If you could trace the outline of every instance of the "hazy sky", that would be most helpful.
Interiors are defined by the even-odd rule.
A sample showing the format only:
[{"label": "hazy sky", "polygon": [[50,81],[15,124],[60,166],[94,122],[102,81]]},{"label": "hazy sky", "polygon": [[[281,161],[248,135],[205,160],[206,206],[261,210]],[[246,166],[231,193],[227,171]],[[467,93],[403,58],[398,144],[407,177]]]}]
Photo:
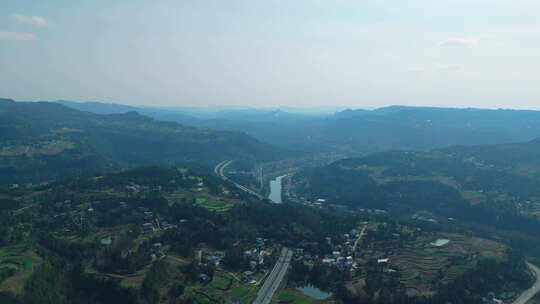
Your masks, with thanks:
[{"label": "hazy sky", "polygon": [[356,0],[349,1],[285,0],[219,0],[153,0],[0,0],[0,96],[21,100],[95,100],[135,105],[192,106],[221,105],[272,106],[342,106],[366,108],[395,104],[495,108],[540,108],[540,0]]}]

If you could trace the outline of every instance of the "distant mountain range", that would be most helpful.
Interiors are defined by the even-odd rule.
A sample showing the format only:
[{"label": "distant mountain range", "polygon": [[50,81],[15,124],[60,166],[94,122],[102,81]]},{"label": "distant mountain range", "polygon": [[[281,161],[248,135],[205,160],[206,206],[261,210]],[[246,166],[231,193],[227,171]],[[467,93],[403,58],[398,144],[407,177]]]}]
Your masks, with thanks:
[{"label": "distant mountain range", "polygon": [[0,99],[0,184],[35,182],[57,179],[76,174],[91,173],[98,171],[110,171],[143,165],[155,164],[177,166],[190,162],[212,165],[226,159],[240,159],[254,163],[285,158],[293,154],[257,140],[240,132],[204,130],[171,122],[157,121],[134,111],[130,108],[116,105],[86,104],[93,112],[128,111],[122,114],[98,114],[73,109],[57,103],[41,102],[17,102],[6,99]]},{"label": "distant mountain range", "polygon": [[346,110],[332,114],[309,115],[304,113],[294,113],[279,109],[251,109],[225,108],[210,110],[191,108],[172,108],[136,107],[98,103],[79,103],[60,101],[64,105],[81,110],[104,114],[135,111],[158,120],[171,121],[206,129],[244,132],[257,139],[282,148],[307,152],[332,152],[349,156],[364,155],[368,153],[390,150],[427,150],[455,145],[471,145],[507,143],[529,141],[540,135],[540,111],[467,109],[394,106],[370,110]]}]

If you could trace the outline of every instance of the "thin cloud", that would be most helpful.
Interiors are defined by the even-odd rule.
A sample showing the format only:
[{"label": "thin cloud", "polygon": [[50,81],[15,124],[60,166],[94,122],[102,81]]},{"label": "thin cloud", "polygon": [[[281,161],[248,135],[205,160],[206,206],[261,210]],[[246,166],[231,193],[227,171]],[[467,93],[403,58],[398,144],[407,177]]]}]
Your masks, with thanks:
[{"label": "thin cloud", "polygon": [[38,16],[28,16],[16,13],[12,13],[12,18],[17,22],[22,24],[26,24],[40,26],[44,26],[50,23],[48,20],[42,17]]},{"label": "thin cloud", "polygon": [[0,40],[13,40],[24,41],[35,40],[36,38],[33,34],[24,32],[14,32],[4,31],[0,31]]},{"label": "thin cloud", "polygon": [[450,38],[438,44],[439,47],[473,47],[477,45],[479,41],[471,39],[454,38]]},{"label": "thin cloud", "polygon": [[457,65],[439,65],[437,68],[437,70],[442,71],[457,71],[461,69],[461,66]]},{"label": "thin cloud", "polygon": [[410,68],[406,70],[406,72],[411,73],[425,73],[427,70],[425,68],[421,68],[413,67],[415,68]]}]

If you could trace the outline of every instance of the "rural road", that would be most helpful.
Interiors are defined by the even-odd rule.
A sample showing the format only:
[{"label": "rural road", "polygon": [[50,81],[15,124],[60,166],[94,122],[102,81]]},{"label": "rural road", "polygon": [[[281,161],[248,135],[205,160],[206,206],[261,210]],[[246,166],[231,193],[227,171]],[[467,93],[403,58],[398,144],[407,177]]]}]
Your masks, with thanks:
[{"label": "rural road", "polygon": [[274,294],[280,285],[286,273],[290,263],[293,253],[291,249],[283,248],[280,256],[274,267],[271,272],[268,276],[263,285],[259,290],[256,298],[251,304],[269,304],[273,298]]},{"label": "rural road", "polygon": [[526,262],[530,270],[534,273],[536,277],[536,281],[533,286],[529,289],[523,292],[518,299],[517,299],[511,304],[525,304],[532,298],[540,291],[540,269],[534,265],[528,262]]},{"label": "rural road", "polygon": [[228,179],[225,175],[224,172],[225,168],[230,165],[233,161],[231,160],[227,160],[229,161],[224,161],[220,163],[215,167],[214,172],[218,175],[224,180],[228,180],[233,183],[236,187],[243,191],[255,196],[260,200],[264,199],[261,195],[252,190],[233,181]]},{"label": "rural road", "polygon": [[363,236],[365,231],[367,227],[367,223],[363,228],[358,237],[355,241],[354,244],[353,249],[353,253],[357,252],[356,251],[356,248],[359,242]]}]

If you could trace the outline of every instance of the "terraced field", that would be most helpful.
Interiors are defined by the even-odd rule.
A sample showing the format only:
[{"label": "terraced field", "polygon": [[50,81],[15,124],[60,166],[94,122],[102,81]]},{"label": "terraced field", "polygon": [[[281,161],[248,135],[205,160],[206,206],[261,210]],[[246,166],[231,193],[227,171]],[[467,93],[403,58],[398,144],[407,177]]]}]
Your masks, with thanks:
[{"label": "terraced field", "polygon": [[189,202],[193,201],[193,204],[211,211],[218,212],[226,212],[232,208],[236,204],[242,202],[238,200],[223,201],[218,198],[208,194],[204,193],[196,195],[191,193],[177,193],[166,196],[170,205],[177,204],[184,202]]},{"label": "terraced field", "polygon": [[[29,245],[25,243],[22,243],[17,245],[8,247],[0,248],[0,270],[11,275],[0,282],[0,291],[10,291],[16,294],[21,294],[25,282],[36,268],[36,266],[40,264],[42,260],[34,252],[30,250]],[[6,269],[10,269],[9,273]]]},{"label": "terraced field", "polygon": [[[410,295],[417,295],[421,294],[426,295],[431,293],[433,283],[439,281],[443,283],[447,283],[452,281],[465,272],[475,266],[478,260],[486,258],[502,258],[504,255],[505,247],[495,242],[478,238],[470,238],[455,234],[441,234],[431,238],[420,238],[413,242],[407,245],[405,249],[399,251],[390,258],[390,267],[398,269],[401,274],[401,281],[405,286]],[[447,238],[450,242],[444,246],[438,247],[431,244],[434,238]]]},{"label": "terraced field", "polygon": [[229,203],[210,200],[208,200],[204,198],[196,198],[195,205],[206,209],[211,211],[218,212],[225,212],[229,210],[233,207],[233,204]]}]

